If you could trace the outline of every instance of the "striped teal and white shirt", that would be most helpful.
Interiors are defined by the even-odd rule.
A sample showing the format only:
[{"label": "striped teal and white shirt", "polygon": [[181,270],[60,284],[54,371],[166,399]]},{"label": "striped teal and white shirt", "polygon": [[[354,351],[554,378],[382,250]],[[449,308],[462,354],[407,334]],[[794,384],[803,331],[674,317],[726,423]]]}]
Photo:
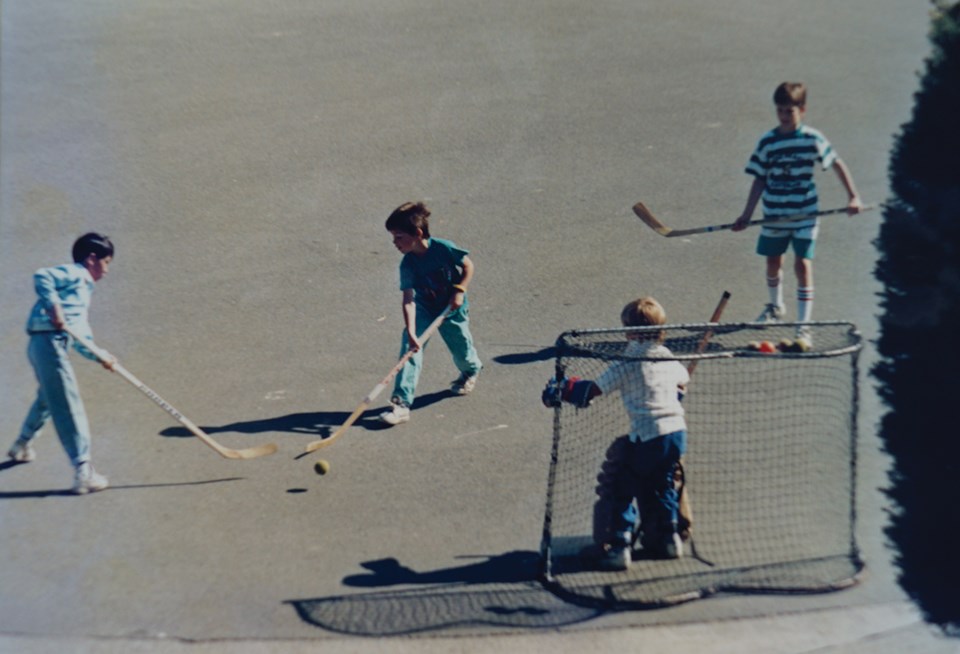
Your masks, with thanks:
[{"label": "striped teal and white shirt", "polygon": [[[819,163],[825,171],[838,159],[828,140],[817,129],[801,124],[796,131],[783,135],[776,129],[770,130],[761,137],[744,171],[765,181],[765,186],[762,198],[764,219],[768,219],[818,211],[818,197],[814,179],[815,166]],[[808,220],[787,223],[783,228],[798,229],[813,227],[818,223],[816,217]]]}]

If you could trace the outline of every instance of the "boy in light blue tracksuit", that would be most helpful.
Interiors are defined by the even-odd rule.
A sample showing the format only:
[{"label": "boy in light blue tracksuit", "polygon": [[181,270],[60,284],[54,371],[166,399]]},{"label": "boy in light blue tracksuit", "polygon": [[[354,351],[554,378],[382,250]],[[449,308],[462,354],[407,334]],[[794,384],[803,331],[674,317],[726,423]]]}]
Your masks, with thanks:
[{"label": "boy in light blue tracksuit", "polygon": [[[94,284],[107,274],[114,255],[114,246],[108,237],[91,232],[75,240],[72,251],[74,263],[39,269],[33,277],[37,298],[25,327],[29,336],[28,357],[34,369],[39,385],[37,396],[25,419],[19,436],[7,454],[13,462],[26,463],[36,458],[32,442],[44,425],[52,419],[63,447],[75,469],[73,493],[82,494],[102,490],[108,486],[107,478],[95,472],[90,462],[90,429],[74,371],[68,355],[71,345],[86,358],[96,360],[92,353],[62,330],[66,324],[93,344],[93,338],[88,321],[88,313]],[[112,358],[102,365],[111,370],[115,362]]]}]

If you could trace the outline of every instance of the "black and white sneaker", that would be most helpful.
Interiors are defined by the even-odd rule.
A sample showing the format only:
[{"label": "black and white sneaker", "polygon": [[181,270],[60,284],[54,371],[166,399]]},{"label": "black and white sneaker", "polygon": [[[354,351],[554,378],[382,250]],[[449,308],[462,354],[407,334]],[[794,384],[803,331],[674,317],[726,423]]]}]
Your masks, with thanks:
[{"label": "black and white sneaker", "polygon": [[781,304],[767,303],[755,322],[771,324],[774,323],[781,322],[786,313],[786,307]]},{"label": "black and white sneaker", "polygon": [[410,408],[398,403],[392,403],[390,410],[382,412],[379,416],[379,420],[384,423],[393,426],[408,422],[410,419]]},{"label": "black and white sneaker", "polygon": [[478,373],[462,373],[459,378],[452,383],[450,388],[453,393],[460,396],[468,395],[473,391],[476,385],[478,377]]}]

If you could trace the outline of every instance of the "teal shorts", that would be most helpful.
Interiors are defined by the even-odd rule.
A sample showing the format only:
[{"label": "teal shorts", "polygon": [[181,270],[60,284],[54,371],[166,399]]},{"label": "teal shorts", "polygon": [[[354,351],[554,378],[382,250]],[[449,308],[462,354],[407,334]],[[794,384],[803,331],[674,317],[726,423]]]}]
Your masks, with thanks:
[{"label": "teal shorts", "polygon": [[768,257],[782,255],[786,252],[789,245],[792,245],[792,249],[798,258],[809,259],[813,259],[815,250],[815,240],[808,238],[795,238],[792,233],[787,232],[782,236],[770,236],[761,234],[758,239],[756,250],[757,254]]}]

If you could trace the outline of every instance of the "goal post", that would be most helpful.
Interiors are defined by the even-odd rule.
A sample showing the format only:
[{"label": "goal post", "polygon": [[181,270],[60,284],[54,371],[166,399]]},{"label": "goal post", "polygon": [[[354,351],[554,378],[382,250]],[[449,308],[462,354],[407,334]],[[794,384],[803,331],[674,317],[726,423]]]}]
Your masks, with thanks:
[{"label": "goal post", "polygon": [[[660,606],[724,591],[815,592],[842,588],[854,583],[863,567],[855,537],[856,463],[859,357],[863,338],[850,322],[807,322],[812,348],[795,352],[786,341],[793,340],[798,324],[696,324],[563,332],[557,339],[556,376],[596,379],[613,363],[650,361],[626,351],[628,333],[664,340],[673,360],[695,367],[683,402],[688,434],[683,464],[685,488],[692,504],[693,526],[684,557],[673,560],[645,558],[642,550],[635,550],[631,567],[625,572],[600,571],[590,557],[597,478],[611,442],[629,431],[629,420],[618,392],[597,397],[588,408],[577,408],[566,403],[555,409],[541,552],[542,577],[550,589],[568,598],[624,607]],[[771,353],[756,349],[756,343],[766,341],[784,348]]]}]

